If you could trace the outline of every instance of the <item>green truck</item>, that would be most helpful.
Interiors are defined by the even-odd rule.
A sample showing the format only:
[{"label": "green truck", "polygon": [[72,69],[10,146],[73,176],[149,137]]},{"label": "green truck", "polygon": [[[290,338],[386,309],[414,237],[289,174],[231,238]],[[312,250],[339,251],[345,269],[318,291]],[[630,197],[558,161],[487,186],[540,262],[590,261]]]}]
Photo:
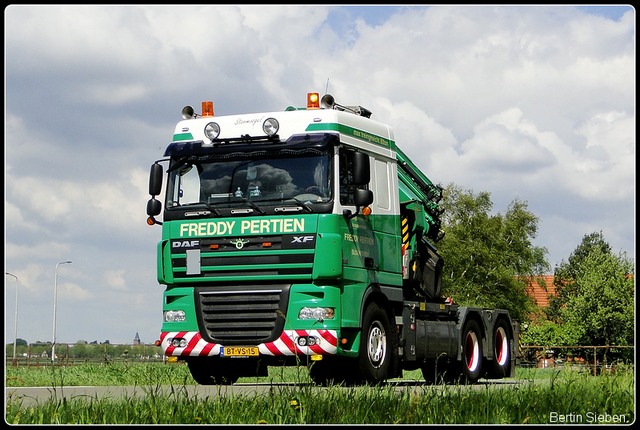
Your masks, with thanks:
[{"label": "green truck", "polygon": [[166,356],[186,361],[195,380],[201,384],[231,384],[242,376],[266,376],[269,365],[307,365],[315,382],[375,383],[401,376],[403,370],[421,369],[426,381],[433,382],[440,378],[474,383],[479,377],[494,378],[513,376],[517,351],[518,327],[505,310],[457,306],[441,294],[443,261],[434,244],[442,237],[439,203],[443,189],[431,182],[396,145],[391,127],[370,119],[371,112],[363,107],[338,105],[330,94],[308,93],[306,108],[287,107],[284,111],[236,115],[214,116],[212,102],[204,102],[201,115],[188,105],[162,158],[150,166],[148,224],[162,225],[162,238],[157,247],[157,279],[166,286],[163,299],[163,322],[159,342]]}]

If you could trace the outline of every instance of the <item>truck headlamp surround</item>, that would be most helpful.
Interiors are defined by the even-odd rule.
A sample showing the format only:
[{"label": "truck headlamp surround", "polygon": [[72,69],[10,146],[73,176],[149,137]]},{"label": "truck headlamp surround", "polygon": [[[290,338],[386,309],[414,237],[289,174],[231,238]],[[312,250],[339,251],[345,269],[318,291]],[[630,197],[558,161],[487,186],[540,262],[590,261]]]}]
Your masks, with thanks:
[{"label": "truck headlamp surround", "polygon": [[178,348],[183,348],[187,346],[188,344],[187,340],[184,338],[173,338],[170,342],[171,346]]},{"label": "truck headlamp surround", "polygon": [[278,132],[279,128],[279,122],[274,118],[268,118],[263,122],[263,126],[262,127],[265,134],[269,136],[273,136],[274,135]]},{"label": "truck headlamp surround", "polygon": [[324,307],[303,307],[299,312],[298,319],[305,320],[311,319],[313,320],[317,320],[321,322],[326,319],[335,319],[335,312],[334,308]]},{"label": "truck headlamp surround", "polygon": [[204,132],[205,136],[211,140],[215,140],[219,135],[220,133],[220,127],[217,123],[213,122],[208,122],[204,128]]},{"label": "truck headlamp surround", "polygon": [[180,310],[170,310],[168,311],[164,311],[164,321],[167,322],[181,322],[186,321],[186,315],[184,311]]},{"label": "truck headlamp surround", "polygon": [[305,347],[306,346],[313,346],[319,343],[319,339],[313,336],[299,336],[296,340],[299,346]]}]

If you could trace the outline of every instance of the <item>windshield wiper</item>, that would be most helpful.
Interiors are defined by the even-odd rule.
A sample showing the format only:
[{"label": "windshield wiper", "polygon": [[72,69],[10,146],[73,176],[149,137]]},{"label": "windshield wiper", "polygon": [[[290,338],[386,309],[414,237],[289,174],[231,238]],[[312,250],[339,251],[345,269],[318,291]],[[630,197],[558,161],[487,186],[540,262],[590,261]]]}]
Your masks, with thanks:
[{"label": "windshield wiper", "polygon": [[260,200],[263,202],[275,201],[279,201],[283,204],[287,204],[286,201],[293,200],[297,203],[299,207],[303,209],[304,211],[309,213],[313,213],[313,209],[305,202],[295,197],[291,197],[287,198],[275,198],[264,200]]},{"label": "windshield wiper", "polygon": [[249,205],[263,215],[267,213],[259,206],[250,200],[246,198],[244,198],[243,196],[242,201],[248,203]]},{"label": "windshield wiper", "polygon": [[206,202],[202,202],[205,206],[216,214],[216,216],[220,217],[221,216],[221,212],[217,209],[213,207],[210,203]]},{"label": "windshield wiper", "polygon": [[[205,206],[217,216],[220,217],[221,215],[220,211],[208,203],[206,202],[194,202],[196,203],[192,203],[182,204],[178,206],[182,208],[187,208],[187,210],[191,210],[188,206],[196,206],[203,205]],[[198,212],[197,209],[193,209],[195,212],[190,216],[199,215],[204,215],[208,214],[203,211]]]},{"label": "windshield wiper", "polygon": [[304,202],[300,200],[295,197],[291,197],[291,199],[295,200],[306,212],[311,213],[313,212],[312,208],[309,206]]}]

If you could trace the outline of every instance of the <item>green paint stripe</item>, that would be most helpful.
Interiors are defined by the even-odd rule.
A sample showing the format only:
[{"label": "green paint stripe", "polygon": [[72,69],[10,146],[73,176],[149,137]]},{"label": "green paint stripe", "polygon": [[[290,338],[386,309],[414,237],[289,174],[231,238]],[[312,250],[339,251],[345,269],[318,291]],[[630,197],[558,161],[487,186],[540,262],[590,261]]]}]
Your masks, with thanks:
[{"label": "green paint stripe", "polygon": [[194,139],[192,134],[190,133],[181,133],[179,134],[174,134],[173,137],[173,141],[185,141],[192,140]]},{"label": "green paint stripe", "polygon": [[383,137],[366,132],[362,130],[350,127],[342,124],[332,123],[324,123],[320,124],[309,124],[305,131],[335,131],[365,141],[387,147],[394,147],[394,141]]}]

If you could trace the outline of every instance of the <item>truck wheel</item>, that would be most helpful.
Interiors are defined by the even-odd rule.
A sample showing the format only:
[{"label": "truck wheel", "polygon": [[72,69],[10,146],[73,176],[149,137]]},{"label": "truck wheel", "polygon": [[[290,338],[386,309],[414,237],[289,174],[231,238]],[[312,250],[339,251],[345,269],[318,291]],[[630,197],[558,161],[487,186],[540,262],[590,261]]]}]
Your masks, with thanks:
[{"label": "truck wheel", "polygon": [[375,303],[371,303],[367,308],[364,315],[361,338],[359,359],[361,378],[367,383],[379,383],[383,381],[387,378],[391,362],[391,340],[389,337],[392,333],[387,313]]},{"label": "truck wheel", "polygon": [[510,375],[511,367],[511,358],[509,330],[508,324],[503,318],[497,321],[494,327],[493,334],[493,347],[494,357],[488,370],[488,376],[491,378],[503,378]]},{"label": "truck wheel", "polygon": [[193,359],[187,361],[190,372],[194,380],[201,385],[231,385],[238,380],[238,376],[231,372],[227,374],[224,374],[218,370],[213,369],[219,368],[219,364],[214,362],[213,360],[201,359]]},{"label": "truck wheel", "polygon": [[475,320],[469,320],[464,327],[462,339],[462,351],[461,372],[464,380],[469,384],[473,384],[478,380],[481,375],[482,365],[482,340],[480,327]]}]

